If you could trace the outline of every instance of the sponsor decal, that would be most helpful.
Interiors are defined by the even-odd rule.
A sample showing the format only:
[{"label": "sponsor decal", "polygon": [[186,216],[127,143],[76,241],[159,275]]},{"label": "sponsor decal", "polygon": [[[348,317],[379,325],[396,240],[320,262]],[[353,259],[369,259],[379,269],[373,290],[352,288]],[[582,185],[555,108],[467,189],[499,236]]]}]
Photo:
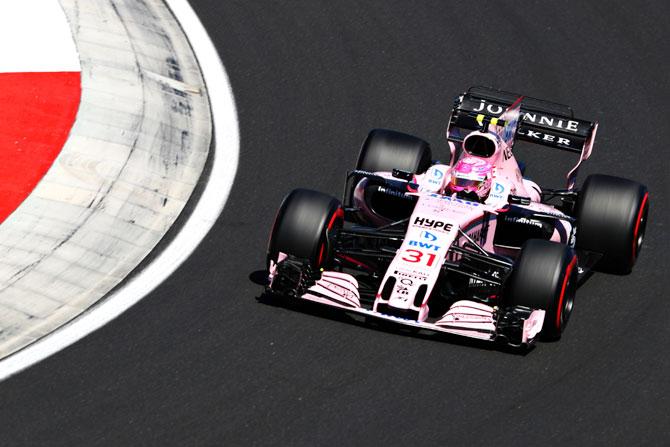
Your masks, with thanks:
[{"label": "sponsor decal", "polygon": [[516,223],[535,226],[543,229],[543,225],[541,221],[524,217],[505,216],[504,219],[507,222]]},{"label": "sponsor decal", "polygon": [[344,298],[355,301],[358,299],[355,294],[348,289],[336,284],[325,281],[318,281],[318,284],[323,287]]},{"label": "sponsor decal", "polygon": [[450,311],[447,316],[452,317],[455,321],[472,322],[487,322],[491,320],[491,316],[478,315],[462,313],[451,313]]},{"label": "sponsor decal", "polygon": [[485,111],[489,114],[493,115],[497,115],[501,114],[504,110],[503,106],[487,103],[481,99],[479,104],[473,109],[474,112],[478,112]]},{"label": "sponsor decal", "polygon": [[433,191],[439,190],[442,186],[445,174],[442,170],[434,166],[426,173],[426,182]]},{"label": "sponsor decal", "polygon": [[413,241],[409,241],[409,245],[417,247],[424,248],[427,250],[439,251],[441,247],[430,243],[418,241],[415,241],[411,240]]},{"label": "sponsor decal", "polygon": [[489,199],[492,200],[499,201],[503,201],[505,198],[505,189],[506,189],[504,185],[498,182],[495,182],[493,187],[490,193],[489,194]]},{"label": "sponsor decal", "polygon": [[449,196],[447,196],[436,194],[430,194],[430,197],[437,198],[443,200],[449,201],[456,205],[461,204],[459,205],[464,205],[476,207],[480,206],[480,204],[478,203],[465,200],[457,198],[453,198]]},{"label": "sponsor decal", "polygon": [[579,123],[578,121],[570,120],[566,120],[559,118],[555,118],[536,113],[524,113],[523,120],[540,125],[549,127],[573,132],[577,132]]},{"label": "sponsor decal", "polygon": [[461,165],[469,165],[465,167],[469,167],[470,170],[474,171],[480,175],[485,175],[491,168],[491,164],[483,160],[478,158],[472,157],[467,157],[460,160]]},{"label": "sponsor decal", "polygon": [[[525,112],[521,114],[523,121],[535,124],[565,131],[577,133],[579,130],[579,121],[556,117],[548,116],[541,113],[531,112]],[[487,114],[497,116],[503,113],[504,107],[497,104],[492,104],[480,99],[478,105],[476,102],[471,110],[474,112],[483,112]],[[466,109],[468,108],[466,104]]]},{"label": "sponsor decal", "polygon": [[416,225],[428,228],[432,228],[438,230],[442,230],[446,232],[450,232],[453,227],[452,223],[446,223],[442,221],[433,219],[420,217],[416,217],[413,224]]},{"label": "sponsor decal", "polygon": [[395,289],[395,293],[402,296],[403,301],[406,301],[410,292],[409,288],[413,285],[413,280],[409,278],[401,278],[396,284]]},{"label": "sponsor decal", "polygon": [[422,282],[424,282],[427,280],[427,276],[424,274],[419,272],[413,271],[398,270],[394,270],[393,275],[399,277],[405,278]]},{"label": "sponsor decal", "polygon": [[403,300],[406,300],[408,295],[409,295],[409,289],[401,284],[396,284],[396,288],[395,293],[398,295],[402,295]]},{"label": "sponsor decal", "polygon": [[404,253],[405,253],[401,258],[402,260],[411,263],[421,263],[426,265],[429,267],[433,266],[435,260],[437,256],[433,253],[429,253],[427,254],[419,250],[411,249],[406,249]]},{"label": "sponsor decal", "polygon": [[431,233],[428,231],[422,231],[420,237],[429,241],[433,242],[437,240],[438,238],[437,236],[432,233]]},{"label": "sponsor decal", "polygon": [[519,131],[518,134],[522,135],[538,140],[546,142],[555,143],[559,145],[571,146],[571,140],[567,138],[561,137],[556,137],[555,135],[529,130],[524,131]]},{"label": "sponsor decal", "polygon": [[378,192],[388,195],[408,200],[412,200],[412,197],[408,196],[406,196],[404,192],[401,192],[394,189],[391,189],[381,186],[378,188]]},{"label": "sponsor decal", "polygon": [[512,158],[513,156],[513,154],[510,146],[505,146],[503,153],[504,162]]}]

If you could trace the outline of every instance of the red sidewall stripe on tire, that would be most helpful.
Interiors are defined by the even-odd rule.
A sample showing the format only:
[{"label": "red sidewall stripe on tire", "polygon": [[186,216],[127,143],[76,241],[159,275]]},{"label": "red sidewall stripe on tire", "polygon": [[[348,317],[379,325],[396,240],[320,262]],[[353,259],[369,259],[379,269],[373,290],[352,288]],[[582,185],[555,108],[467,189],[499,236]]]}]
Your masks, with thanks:
[{"label": "red sidewall stripe on tire", "polygon": [[561,318],[563,310],[563,301],[564,301],[567,284],[570,277],[571,273],[577,262],[577,258],[575,255],[566,269],[566,273],[563,282],[560,296],[558,305],[556,321],[556,329],[560,329]]},{"label": "red sidewall stripe on tire", "polygon": [[[338,208],[338,210],[334,213],[329,222],[326,229],[326,232],[331,231],[336,221],[344,218],[344,212],[342,208]],[[321,244],[321,245],[318,257],[318,265],[321,266],[326,246],[325,242]]]},{"label": "red sidewall stripe on tire", "polygon": [[0,73],[0,121],[0,222],[4,221],[30,194],[49,169],[65,144],[76,117],[81,97],[81,76],[79,72],[38,72],[34,73]]},{"label": "red sidewall stripe on tire", "polygon": [[631,261],[634,262],[637,256],[637,243],[639,228],[644,210],[648,200],[648,192],[646,192],[639,210],[637,218],[634,232],[632,252],[632,257]]}]

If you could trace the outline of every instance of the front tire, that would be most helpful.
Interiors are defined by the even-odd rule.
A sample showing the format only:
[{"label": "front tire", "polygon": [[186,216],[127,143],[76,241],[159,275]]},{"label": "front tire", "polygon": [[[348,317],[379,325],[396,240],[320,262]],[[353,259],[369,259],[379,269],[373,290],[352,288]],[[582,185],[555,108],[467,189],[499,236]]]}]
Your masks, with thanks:
[{"label": "front tire", "polygon": [[597,270],[613,273],[624,274],[629,273],[636,262],[643,244],[649,207],[648,192],[644,185],[626,179],[604,175],[590,175],[586,180],[579,195],[576,211],[577,223],[576,248],[578,249],[601,253],[602,257],[596,266]]},{"label": "front tire", "polygon": [[507,284],[505,292],[505,304],[509,306],[519,305],[546,311],[541,334],[542,338],[551,340],[558,339],[565,328],[569,319],[573,307],[577,284],[577,258],[573,250],[568,246],[544,240],[533,239],[526,241],[515,263],[514,269]]},{"label": "front tire", "polygon": [[319,268],[328,264],[332,255],[332,249],[328,240],[328,231],[342,225],[343,219],[343,213],[340,202],[333,197],[319,192],[305,189],[295,189],[285,197],[279,209],[272,229],[267,252],[267,263],[268,269],[271,261],[276,262],[280,252],[307,260],[313,268]]}]

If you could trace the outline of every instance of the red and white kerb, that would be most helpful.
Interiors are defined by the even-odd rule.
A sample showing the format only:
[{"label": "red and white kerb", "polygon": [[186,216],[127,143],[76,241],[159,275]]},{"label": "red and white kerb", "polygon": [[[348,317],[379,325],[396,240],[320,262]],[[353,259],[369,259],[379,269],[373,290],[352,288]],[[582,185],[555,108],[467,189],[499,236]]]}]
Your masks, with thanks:
[{"label": "red and white kerb", "polygon": [[0,222],[5,220],[33,190],[49,169],[65,144],[76,117],[81,97],[81,80],[79,60],[69,24],[57,0],[23,0],[0,2],[0,40],[2,44],[2,55],[0,59]]}]

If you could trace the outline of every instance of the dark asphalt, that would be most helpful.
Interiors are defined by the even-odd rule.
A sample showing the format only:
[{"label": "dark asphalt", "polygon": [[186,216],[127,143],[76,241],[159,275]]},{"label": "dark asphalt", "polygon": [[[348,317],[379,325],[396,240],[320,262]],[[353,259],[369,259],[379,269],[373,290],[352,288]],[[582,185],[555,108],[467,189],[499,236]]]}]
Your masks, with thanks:
[{"label": "dark asphalt", "polygon": [[[670,199],[668,149],[670,2],[497,1],[465,2],[384,0],[360,2],[311,0],[286,2],[198,0],[193,2],[220,51],[235,93],[241,128],[241,157],[236,183],[221,219],[194,256],[160,288],[113,323],[44,362],[0,384],[0,445],[29,445],[379,445],[670,445],[670,340],[667,250],[670,244],[666,203]],[[359,145],[371,127],[387,127],[417,134],[431,141],[437,154],[445,154],[444,130],[453,97],[472,84],[484,84],[572,105],[580,117],[601,121],[593,156],[580,175],[597,172],[632,177],[649,185],[652,207],[646,245],[634,273],[624,277],[596,275],[580,289],[570,324],[561,342],[541,344],[525,357],[466,344],[407,336],[257,302],[261,290],[248,276],[263,266],[268,229],[282,195],[298,185],[340,194],[345,170],[354,165]],[[540,147],[521,151],[530,177],[555,183],[575,158]]]}]

